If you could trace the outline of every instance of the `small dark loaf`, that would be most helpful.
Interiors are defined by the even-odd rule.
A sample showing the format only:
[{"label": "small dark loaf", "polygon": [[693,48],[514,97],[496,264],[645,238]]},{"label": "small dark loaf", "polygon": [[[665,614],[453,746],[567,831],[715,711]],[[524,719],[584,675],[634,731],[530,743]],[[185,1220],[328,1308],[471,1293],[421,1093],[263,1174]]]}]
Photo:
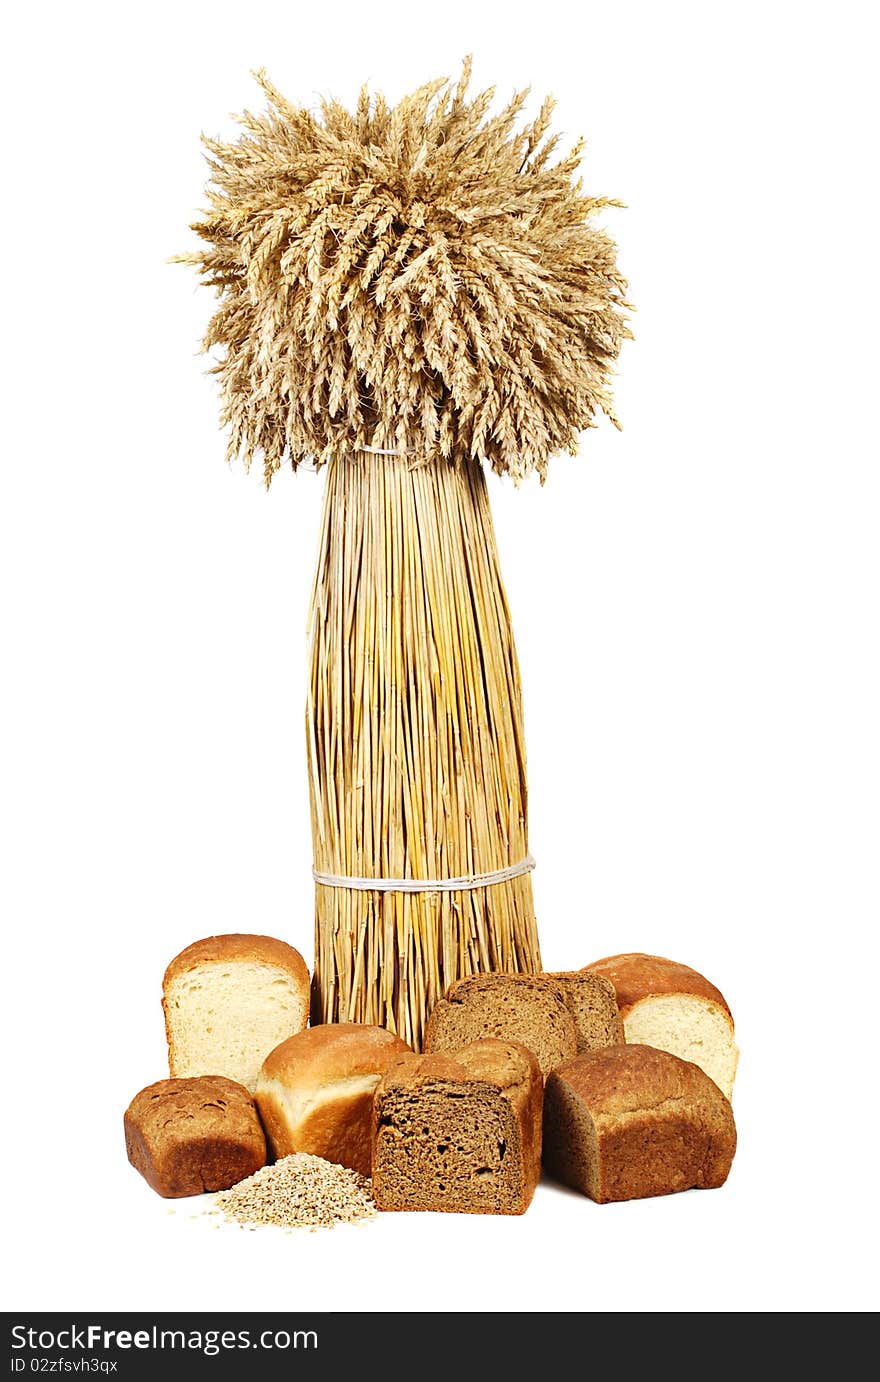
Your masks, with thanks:
[{"label": "small dark loaf", "polygon": [[176,1198],[229,1188],[266,1164],[266,1140],[252,1099],[245,1087],[219,1074],[162,1080],[143,1089],[134,1097],[123,1118],[128,1159],[161,1197]]},{"label": "small dark loaf", "polygon": [[426,1210],[477,1213],[522,1214],[529,1207],[540,1174],[543,1077],[533,1053],[517,1043],[487,1039],[470,1044],[456,1052],[404,1057],[388,1068],[379,1084],[374,1098],[373,1195],[380,1210]]},{"label": "small dark loaf", "polygon": [[736,1149],[736,1131],[730,1103],[702,1069],[667,1052],[644,1045],[618,1045],[580,1055],[551,1074],[546,1085],[544,1105],[544,1163],[550,1174],[600,1203],[668,1194],[692,1188],[715,1188],[725,1183]]}]

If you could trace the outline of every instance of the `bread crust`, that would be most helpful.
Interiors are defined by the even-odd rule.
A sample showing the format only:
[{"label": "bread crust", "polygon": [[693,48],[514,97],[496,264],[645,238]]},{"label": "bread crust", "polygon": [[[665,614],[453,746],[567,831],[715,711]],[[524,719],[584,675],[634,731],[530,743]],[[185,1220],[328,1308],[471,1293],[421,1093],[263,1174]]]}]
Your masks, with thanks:
[{"label": "bread crust", "polygon": [[[524,1213],[531,1201],[541,1173],[543,1074],[534,1053],[521,1043],[504,1039],[486,1038],[469,1044],[454,1053],[441,1051],[402,1057],[389,1066],[378,1085],[373,1106],[374,1188],[380,1208],[392,1210],[401,1207],[388,1200],[380,1204],[382,1192],[375,1175],[375,1150],[381,1124],[383,1096],[395,1090],[413,1090],[445,1083],[488,1088],[500,1092],[510,1104],[519,1128],[523,1180],[521,1197],[515,1213]],[[486,1212],[482,1209],[464,1209],[458,1212]]]},{"label": "bread crust", "polygon": [[414,1089],[438,1079],[462,1082],[479,1082],[494,1086],[512,1098],[525,1089],[530,1090],[536,1074],[540,1075],[540,1066],[533,1052],[522,1043],[507,1039],[485,1038],[468,1044],[454,1052],[438,1051],[419,1055],[409,1054],[397,1059],[389,1065],[382,1082],[383,1090],[393,1088]]},{"label": "bread crust", "polygon": [[609,979],[615,990],[620,1013],[623,1018],[635,1004],[648,997],[686,993],[714,1001],[723,1009],[733,1025],[732,1013],[721,991],[701,974],[688,966],[663,957],[639,952],[630,952],[603,958],[584,967],[584,971],[600,974]]},{"label": "bread crust", "polygon": [[304,1151],[350,1167],[369,1177],[371,1173],[372,1112],[374,1089],[390,1064],[411,1051],[405,1042],[384,1028],[364,1024],[344,1023],[313,1026],[282,1041],[264,1060],[255,1091],[255,1099],[275,1158]]},{"label": "bread crust", "polygon": [[411,1049],[401,1038],[382,1027],[355,1023],[328,1023],[310,1027],[280,1043],[264,1060],[261,1073],[268,1079],[281,1081],[290,1091],[309,1090],[328,1081],[365,1074],[382,1073],[390,1063],[404,1055],[412,1054]]},{"label": "bread crust", "polygon": [[161,1080],[142,1089],[133,1099],[124,1114],[124,1130],[128,1159],[157,1193],[166,1198],[184,1197],[227,1188],[264,1166],[266,1161],[266,1142],[253,1099],[243,1086],[225,1076],[205,1076]]},{"label": "bread crust", "polygon": [[[736,1129],[730,1103],[703,1069],[670,1053],[642,1045],[619,1045],[581,1054],[551,1074],[546,1090],[544,1161],[550,1171],[601,1203],[668,1194],[691,1188],[716,1188],[726,1181],[736,1149]],[[578,1159],[563,1142],[573,1134],[557,1117],[561,1090],[566,1085],[593,1123],[598,1151],[598,1190],[588,1187],[585,1166],[580,1174],[571,1172]]]},{"label": "bread crust", "polygon": [[171,960],[166,969],[163,981],[163,990],[175,979],[204,964],[231,961],[243,961],[269,964],[285,970],[302,989],[307,1003],[310,978],[308,968],[300,952],[286,942],[270,936],[242,933],[232,933],[206,937],[192,943]]}]

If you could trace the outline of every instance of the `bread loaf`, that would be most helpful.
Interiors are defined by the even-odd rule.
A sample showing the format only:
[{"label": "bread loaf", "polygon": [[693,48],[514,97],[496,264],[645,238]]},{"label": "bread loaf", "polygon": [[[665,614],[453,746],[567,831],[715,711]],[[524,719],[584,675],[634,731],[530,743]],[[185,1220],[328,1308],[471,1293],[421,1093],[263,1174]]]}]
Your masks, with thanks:
[{"label": "bread loaf", "polygon": [[532,1051],[514,1042],[487,1039],[472,1043],[457,1052],[404,1057],[390,1066],[378,1084],[374,1102],[373,1193],[378,1208],[385,1210],[428,1210],[473,1213],[523,1214],[529,1205],[540,1174],[542,1075]]},{"label": "bread loaf", "polygon": [[162,1080],[142,1089],[132,1100],[123,1118],[128,1160],[162,1197],[180,1197],[227,1189],[264,1166],[266,1159],[265,1139],[252,1098],[243,1086],[220,1075]]},{"label": "bread loaf", "polygon": [[292,946],[274,938],[258,935],[231,934],[199,939],[175,957],[167,968],[163,983],[163,1005],[171,1075],[180,1077],[222,1073],[253,1091],[263,1059],[284,1039],[307,1026],[309,1007],[309,973],[303,958]]},{"label": "bread loaf", "polygon": [[454,1050],[466,1042],[488,1036],[520,1041],[536,1053],[544,1074],[576,1053],[623,1041],[622,1027],[613,986],[604,976],[578,971],[531,974],[490,973],[472,976],[455,982],[429,1014],[424,1041],[424,1050]]},{"label": "bread loaf", "polygon": [[688,966],[654,955],[639,953],[626,953],[599,960],[586,967],[586,971],[602,975],[614,985],[627,1043],[641,1043],[665,1050],[699,1065],[715,1082],[727,1098],[731,1098],[738,1057],[731,1011],[722,993],[702,975]]},{"label": "bread loaf", "polygon": [[285,1040],[266,1057],[256,1084],[255,1099],[275,1158],[298,1152],[308,1153],[354,1169],[368,1177],[371,1173],[371,1154],[373,1095],[383,1071],[411,1048],[385,1028],[349,1023],[313,1026]]},{"label": "bread loaf", "polygon": [[610,980],[600,974],[583,971],[547,972],[545,976],[558,986],[575,1023],[578,1053],[620,1043],[624,1040],[622,1023],[614,988]]},{"label": "bread loaf", "polygon": [[577,1026],[558,985],[545,975],[514,975],[502,973],[485,973],[464,978],[452,984],[444,997],[435,1004],[427,1019],[424,1037],[424,1051],[456,1051],[471,1042],[490,1037],[521,1043],[534,1053],[544,1074],[576,1054],[578,1049]]},{"label": "bread loaf", "polygon": [[544,1163],[550,1174],[600,1203],[667,1194],[692,1188],[714,1188],[725,1183],[736,1148],[736,1132],[730,1103],[702,1069],[669,1053],[644,1045],[620,1045],[582,1054],[550,1075],[544,1092]]}]

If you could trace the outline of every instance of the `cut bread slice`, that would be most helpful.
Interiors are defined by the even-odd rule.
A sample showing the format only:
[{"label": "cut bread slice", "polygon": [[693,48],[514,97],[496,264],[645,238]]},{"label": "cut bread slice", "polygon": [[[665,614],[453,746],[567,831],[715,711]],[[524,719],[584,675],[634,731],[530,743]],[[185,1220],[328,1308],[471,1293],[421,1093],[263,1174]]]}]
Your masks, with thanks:
[{"label": "cut bread slice", "polygon": [[401,1039],[379,1026],[344,1023],[313,1026],[288,1038],[266,1056],[255,1089],[256,1102],[275,1159],[299,1152],[312,1154],[371,1176],[373,1094],[387,1066],[412,1051]]},{"label": "cut bread slice", "polygon": [[624,1042],[623,1025],[619,1012],[615,990],[609,979],[597,973],[582,971],[548,972],[544,975],[557,985],[575,1022],[578,1053]]},{"label": "cut bread slice", "polygon": [[238,1082],[253,1093],[263,1060],[281,1041],[306,1027],[309,1009],[309,972],[300,952],[278,939],[257,935],[232,934],[206,938],[193,943],[171,961],[163,979],[163,999],[170,1074],[176,1078],[218,1073]]},{"label": "cut bread slice", "polygon": [[535,1054],[544,1074],[576,1054],[578,1049],[577,1026],[557,984],[547,976],[498,973],[485,973],[464,978],[452,984],[445,997],[435,1004],[428,1017],[424,1037],[424,1051],[455,1051],[474,1041],[491,1038],[520,1042]]},{"label": "cut bread slice", "polygon": [[702,1069],[665,1051],[642,1045],[620,1045],[582,1054],[549,1075],[545,1091],[543,1121],[543,1161],[550,1174],[600,1203],[669,1194],[693,1188],[715,1188],[725,1183],[736,1148],[736,1130],[729,1102]]},{"label": "cut bread slice", "polygon": [[732,1014],[723,994],[702,975],[688,966],[657,956],[636,952],[604,958],[586,967],[586,971],[602,975],[613,984],[623,1022],[625,1041],[630,1044],[642,1044],[668,1051],[701,1067],[715,1082],[727,1098],[731,1098],[738,1059]]},{"label": "cut bread slice", "polygon": [[404,1057],[390,1066],[379,1083],[374,1100],[373,1193],[378,1209],[393,1211],[422,1210],[472,1213],[523,1214],[531,1201],[540,1174],[543,1079],[533,1052],[514,1042],[487,1039],[472,1043],[457,1052]]}]

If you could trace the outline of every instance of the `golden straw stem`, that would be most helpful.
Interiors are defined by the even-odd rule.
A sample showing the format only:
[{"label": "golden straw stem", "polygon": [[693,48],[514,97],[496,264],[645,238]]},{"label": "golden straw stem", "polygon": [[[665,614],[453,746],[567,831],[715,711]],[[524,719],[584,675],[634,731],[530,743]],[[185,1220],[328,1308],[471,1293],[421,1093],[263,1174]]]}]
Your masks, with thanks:
[{"label": "golden straw stem", "polygon": [[[315,864],[320,872],[371,877],[442,878],[491,871],[520,861],[528,854],[526,777],[520,678],[483,472],[478,463],[412,465],[405,456],[360,456],[328,465],[319,552],[309,620],[310,666],[307,739]],[[402,894],[316,885],[316,935],[313,1022],[347,1020],[384,1025],[419,1049],[427,1011],[455,979],[481,970],[538,971],[542,967],[528,873],[504,883],[456,892]]]}]

